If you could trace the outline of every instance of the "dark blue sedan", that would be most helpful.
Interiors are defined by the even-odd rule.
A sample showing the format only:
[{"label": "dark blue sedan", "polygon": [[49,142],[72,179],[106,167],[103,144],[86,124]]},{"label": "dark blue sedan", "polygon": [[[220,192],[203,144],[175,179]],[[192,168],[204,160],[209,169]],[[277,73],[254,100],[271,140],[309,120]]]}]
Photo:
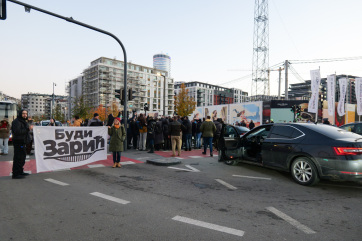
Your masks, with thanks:
[{"label": "dark blue sedan", "polygon": [[294,180],[301,185],[315,185],[321,178],[328,179],[361,180],[362,176],[362,136],[330,125],[303,123],[291,123],[279,124],[278,123],[259,126],[242,136],[233,134],[237,132],[234,126],[230,125],[223,125],[218,156],[219,161],[222,161],[229,165],[233,165],[239,162],[245,162],[277,169],[290,172]]}]

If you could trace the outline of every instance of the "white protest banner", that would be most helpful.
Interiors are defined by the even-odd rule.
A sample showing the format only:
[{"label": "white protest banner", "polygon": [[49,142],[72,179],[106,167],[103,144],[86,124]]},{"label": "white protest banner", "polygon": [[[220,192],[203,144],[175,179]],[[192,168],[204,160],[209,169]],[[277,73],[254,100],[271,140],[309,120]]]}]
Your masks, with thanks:
[{"label": "white protest banner", "polygon": [[319,69],[317,70],[312,70],[310,71],[311,79],[311,89],[312,93],[308,106],[308,112],[315,113],[319,112],[318,111],[318,101],[320,82],[321,80],[320,75],[320,71]]},{"label": "white protest banner", "polygon": [[105,160],[107,157],[107,139],[108,131],[107,127],[64,127],[60,126],[56,127],[46,127],[36,126],[33,130],[34,134],[35,154],[36,160],[37,172],[53,171],[55,170],[71,168],[88,164],[100,160]]},{"label": "white protest banner", "polygon": [[356,78],[355,81],[355,90],[357,102],[357,113],[358,115],[362,115],[362,78]]},{"label": "white protest banner", "polygon": [[332,116],[334,116],[335,110],[335,86],[336,76],[334,75],[328,75],[327,78],[327,92],[328,110],[328,114]]},{"label": "white protest banner", "polygon": [[318,111],[318,93],[312,93],[308,106],[308,112],[313,113],[317,113]]},{"label": "white protest banner", "polygon": [[340,78],[339,81],[340,92],[340,96],[338,105],[337,110],[339,116],[341,116],[345,115],[345,98],[347,90],[347,78]]}]

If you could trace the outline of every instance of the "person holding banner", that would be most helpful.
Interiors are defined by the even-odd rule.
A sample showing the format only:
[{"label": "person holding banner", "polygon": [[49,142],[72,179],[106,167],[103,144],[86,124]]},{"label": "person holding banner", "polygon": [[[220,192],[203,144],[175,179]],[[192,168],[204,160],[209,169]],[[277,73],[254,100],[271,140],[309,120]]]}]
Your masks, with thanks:
[{"label": "person holding banner", "polygon": [[14,157],[13,159],[12,178],[16,179],[25,178],[23,177],[30,174],[25,173],[23,168],[25,164],[26,154],[26,145],[28,141],[29,136],[29,132],[33,129],[33,126],[27,123],[28,115],[27,110],[21,110],[18,116],[12,123],[11,130],[13,135]]},{"label": "person holding banner", "polygon": [[111,138],[110,139],[109,149],[113,154],[113,161],[114,163],[113,168],[117,167],[121,167],[120,161],[121,157],[121,153],[124,149],[124,145],[123,143],[125,140],[126,134],[124,125],[121,125],[119,117],[115,117],[114,120],[112,127],[108,126],[108,134],[109,134]]}]

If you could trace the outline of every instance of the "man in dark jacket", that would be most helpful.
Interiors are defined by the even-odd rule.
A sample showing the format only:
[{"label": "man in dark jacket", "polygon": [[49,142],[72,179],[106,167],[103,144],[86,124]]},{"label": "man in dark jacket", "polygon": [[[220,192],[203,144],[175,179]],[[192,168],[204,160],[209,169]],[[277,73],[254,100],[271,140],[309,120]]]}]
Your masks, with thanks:
[{"label": "man in dark jacket", "polygon": [[185,150],[187,151],[191,151],[192,142],[191,144],[192,136],[192,125],[188,117],[186,116],[184,119],[183,124],[185,128],[185,131],[183,133],[185,136]]},{"label": "man in dark jacket", "polygon": [[209,116],[207,116],[207,118],[202,124],[200,128],[200,130],[201,130],[204,142],[204,152],[201,154],[206,154],[206,150],[208,145],[210,146],[210,156],[213,156],[213,148],[212,143],[214,134],[216,130],[216,128],[215,124],[211,121],[211,117]]},{"label": "man in dark jacket", "polygon": [[103,126],[103,124],[101,120],[99,119],[99,115],[98,113],[94,113],[94,117],[90,120],[88,122],[88,126]]},{"label": "man in dark jacket", "polygon": [[154,149],[155,135],[155,131],[156,121],[152,118],[154,117],[150,116],[147,123],[147,139],[149,144],[150,150],[148,153],[154,153]]},{"label": "man in dark jacket", "polygon": [[222,126],[222,120],[223,119],[219,118],[215,121],[214,120],[215,127],[216,125],[216,130],[214,134],[213,140],[214,140],[215,149],[218,149],[218,143],[220,138]]},{"label": "man in dark jacket", "polygon": [[169,122],[168,118],[166,118],[162,120],[163,133],[164,141],[164,148],[162,149],[167,150],[169,150],[171,147],[171,142],[169,136],[168,128],[169,124]]},{"label": "man in dark jacket", "polygon": [[23,168],[25,164],[26,154],[26,145],[28,141],[29,136],[29,132],[33,129],[33,125],[29,126],[27,122],[28,113],[26,110],[22,110],[19,114],[17,118],[12,122],[12,129],[11,127],[13,138],[14,154],[13,163],[13,167],[12,172],[13,170],[12,178],[16,179],[25,178],[23,177],[30,174],[24,172]]},{"label": "man in dark jacket", "polygon": [[137,116],[134,116],[130,124],[130,127],[132,131],[132,141],[133,149],[137,149],[138,148],[137,143],[138,145],[139,128],[137,124]]},{"label": "man in dark jacket", "polygon": [[162,120],[161,120],[157,118],[156,120],[155,133],[155,148],[158,152],[161,148],[163,143],[164,143],[163,124]]},{"label": "man in dark jacket", "polygon": [[184,129],[185,129],[183,125],[177,120],[177,116],[175,116],[174,115],[173,120],[170,124],[169,122],[169,134],[171,138],[172,148],[172,157],[176,157],[175,152],[176,145],[177,145],[178,155],[179,157],[181,154],[181,150],[182,140],[180,135],[183,128]]}]

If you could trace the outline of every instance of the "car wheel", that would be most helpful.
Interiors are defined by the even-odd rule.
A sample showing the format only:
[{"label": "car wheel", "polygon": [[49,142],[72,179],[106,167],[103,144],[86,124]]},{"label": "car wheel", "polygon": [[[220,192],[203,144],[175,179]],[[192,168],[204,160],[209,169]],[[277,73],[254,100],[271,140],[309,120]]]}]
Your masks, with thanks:
[{"label": "car wheel", "polygon": [[309,158],[303,157],[299,157],[293,161],[291,168],[291,171],[293,179],[299,184],[307,186],[311,186],[314,185],[319,182],[319,178],[317,170],[314,164]]},{"label": "car wheel", "polygon": [[[235,159],[229,160],[225,160],[225,156],[223,151],[219,151],[219,155],[223,161],[225,164],[230,165],[236,165],[238,163]],[[217,157],[219,158],[220,158],[220,157]]]}]

